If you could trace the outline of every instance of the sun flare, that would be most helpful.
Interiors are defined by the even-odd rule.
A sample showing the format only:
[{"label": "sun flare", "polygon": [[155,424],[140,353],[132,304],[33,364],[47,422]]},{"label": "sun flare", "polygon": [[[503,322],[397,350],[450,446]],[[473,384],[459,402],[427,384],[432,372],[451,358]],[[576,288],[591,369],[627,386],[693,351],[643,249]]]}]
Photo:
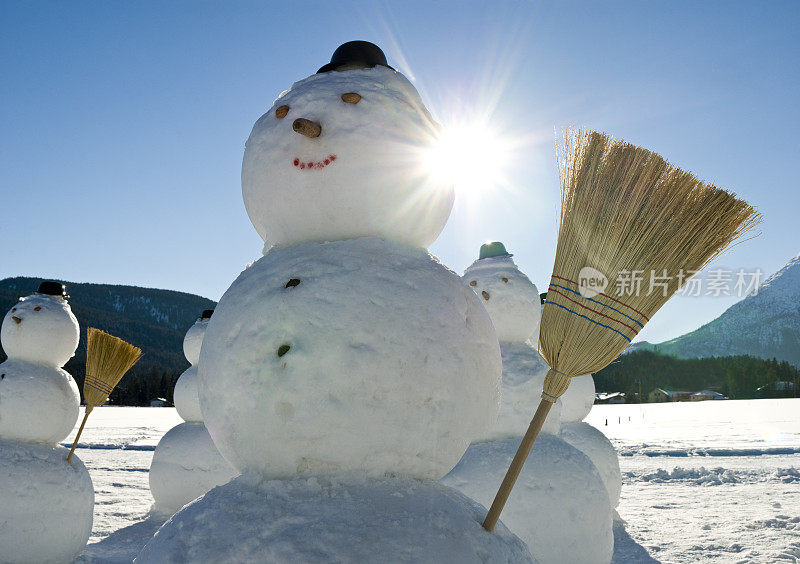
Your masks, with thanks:
[{"label": "sun flare", "polygon": [[474,122],[449,125],[443,128],[438,138],[426,156],[428,172],[437,180],[452,182],[458,195],[463,194],[469,197],[489,194],[506,182],[507,170],[511,160],[511,143],[486,123]]}]

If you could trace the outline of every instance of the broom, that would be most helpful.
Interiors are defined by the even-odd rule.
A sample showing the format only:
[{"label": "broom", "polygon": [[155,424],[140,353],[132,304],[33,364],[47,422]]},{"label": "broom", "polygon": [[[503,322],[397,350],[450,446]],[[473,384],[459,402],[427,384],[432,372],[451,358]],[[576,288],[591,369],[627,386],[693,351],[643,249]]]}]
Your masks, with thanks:
[{"label": "broom", "polygon": [[67,459],[70,462],[89,415],[93,408],[104,404],[108,397],[122,377],[139,359],[142,355],[141,350],[116,337],[95,328],[89,328],[87,338],[87,352],[86,373],[83,390],[86,401],[85,415],[73,443]]},{"label": "broom", "polygon": [[[658,309],[689,279],[685,274],[697,272],[756,225],[761,218],[752,206],[672,165],[653,152],[593,131],[569,130],[559,164],[561,183],[561,215],[554,268],[544,306],[538,350],[550,368],[544,381],[542,399],[482,526],[491,532],[553,403],[567,390],[571,378],[597,372],[615,360]],[[618,275],[633,281],[634,273],[646,271],[658,275],[660,291],[642,292],[632,284],[622,283],[623,292],[603,292],[606,284]],[[592,282],[586,274],[594,274]]]}]

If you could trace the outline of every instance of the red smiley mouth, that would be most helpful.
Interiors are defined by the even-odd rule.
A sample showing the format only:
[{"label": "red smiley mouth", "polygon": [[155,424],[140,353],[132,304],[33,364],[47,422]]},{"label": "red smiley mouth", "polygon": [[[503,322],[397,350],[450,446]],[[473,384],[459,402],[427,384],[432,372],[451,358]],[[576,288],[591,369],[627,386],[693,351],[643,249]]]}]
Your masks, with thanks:
[{"label": "red smiley mouth", "polygon": [[293,165],[297,168],[304,170],[320,170],[333,163],[338,157],[334,154],[330,154],[324,159],[320,161],[302,161],[298,158],[293,158]]}]

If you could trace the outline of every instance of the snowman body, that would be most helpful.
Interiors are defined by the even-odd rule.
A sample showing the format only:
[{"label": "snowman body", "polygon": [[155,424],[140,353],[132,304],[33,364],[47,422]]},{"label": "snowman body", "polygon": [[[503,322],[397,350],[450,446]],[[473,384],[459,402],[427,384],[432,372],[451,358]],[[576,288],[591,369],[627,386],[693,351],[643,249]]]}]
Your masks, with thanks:
[{"label": "snowman body", "polygon": [[[603,564],[609,562],[613,553],[612,508],[603,477],[590,456],[561,437],[562,416],[568,405],[562,396],[552,407],[503,511],[502,518],[506,525],[527,543],[533,556],[542,564],[566,562]],[[538,341],[541,300],[536,286],[516,267],[509,254],[479,259],[464,272],[463,281],[479,296],[490,315],[499,336],[503,365],[502,385],[503,401],[496,425],[470,447],[456,467],[441,482],[455,488],[485,505],[491,503],[539,403],[548,367],[531,343]]]},{"label": "snowman body", "polygon": [[411,83],[393,69],[379,66],[313,75],[296,83],[257,121],[246,144],[242,170],[243,200],[254,226],[265,241],[266,255],[242,273],[221,299],[207,331],[199,365],[200,402],[207,428],[222,453],[242,472],[253,471],[271,479],[355,471],[372,476],[404,475],[428,479],[440,478],[455,465],[469,443],[491,426],[498,411],[500,356],[489,318],[472,292],[465,291],[458,277],[423,249],[442,230],[453,204],[453,186],[435,181],[423,168],[425,150],[429,148],[438,130]]},{"label": "snowman body", "polygon": [[36,293],[19,301],[4,317],[0,334],[3,347],[9,358],[0,365],[0,451],[4,452],[0,460],[0,505],[4,517],[0,526],[0,546],[4,547],[3,558],[13,562],[48,562],[71,561],[82,551],[90,535],[93,518],[94,491],[88,471],[76,455],[67,463],[68,450],[58,445],[72,431],[79,414],[80,395],[76,383],[61,367],[74,353],[78,343],[79,327],[65,297]]},{"label": "snowman body", "polygon": [[492,425],[498,409],[500,359],[490,320],[472,292],[426,251],[374,237],[276,248],[245,270],[220,300],[206,334],[199,367],[201,408],[211,435],[225,457],[243,472],[255,472],[269,478],[356,472],[372,476],[402,475],[438,480],[457,463],[469,443]]},{"label": "snowman body", "polygon": [[198,396],[197,365],[208,319],[201,318],[188,330],[183,343],[184,353],[191,366],[181,375],[176,383],[173,397],[178,414],[186,421],[169,430],[159,442],[154,453],[149,474],[150,489],[155,501],[154,509],[157,513],[170,515],[214,487],[225,483],[238,474],[222,456],[215,446],[203,422]]}]

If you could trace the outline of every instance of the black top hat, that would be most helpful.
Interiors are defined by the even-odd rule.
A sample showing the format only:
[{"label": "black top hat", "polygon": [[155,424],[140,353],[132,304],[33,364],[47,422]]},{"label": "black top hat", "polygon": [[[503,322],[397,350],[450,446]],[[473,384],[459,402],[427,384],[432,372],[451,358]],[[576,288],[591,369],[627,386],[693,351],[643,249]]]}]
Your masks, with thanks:
[{"label": "black top hat", "polygon": [[334,51],[330,62],[319,69],[316,74],[338,70],[343,67],[347,66],[351,68],[371,68],[377,65],[383,66],[394,70],[387,62],[386,56],[378,46],[370,42],[357,40],[348,42],[341,45]]},{"label": "black top hat", "polygon": [[214,313],[214,309],[207,309],[202,312],[200,319],[210,319]]},{"label": "black top hat", "polygon": [[37,293],[46,295],[57,296],[64,298],[68,298],[65,285],[58,282],[52,281],[45,281],[40,284]]}]

